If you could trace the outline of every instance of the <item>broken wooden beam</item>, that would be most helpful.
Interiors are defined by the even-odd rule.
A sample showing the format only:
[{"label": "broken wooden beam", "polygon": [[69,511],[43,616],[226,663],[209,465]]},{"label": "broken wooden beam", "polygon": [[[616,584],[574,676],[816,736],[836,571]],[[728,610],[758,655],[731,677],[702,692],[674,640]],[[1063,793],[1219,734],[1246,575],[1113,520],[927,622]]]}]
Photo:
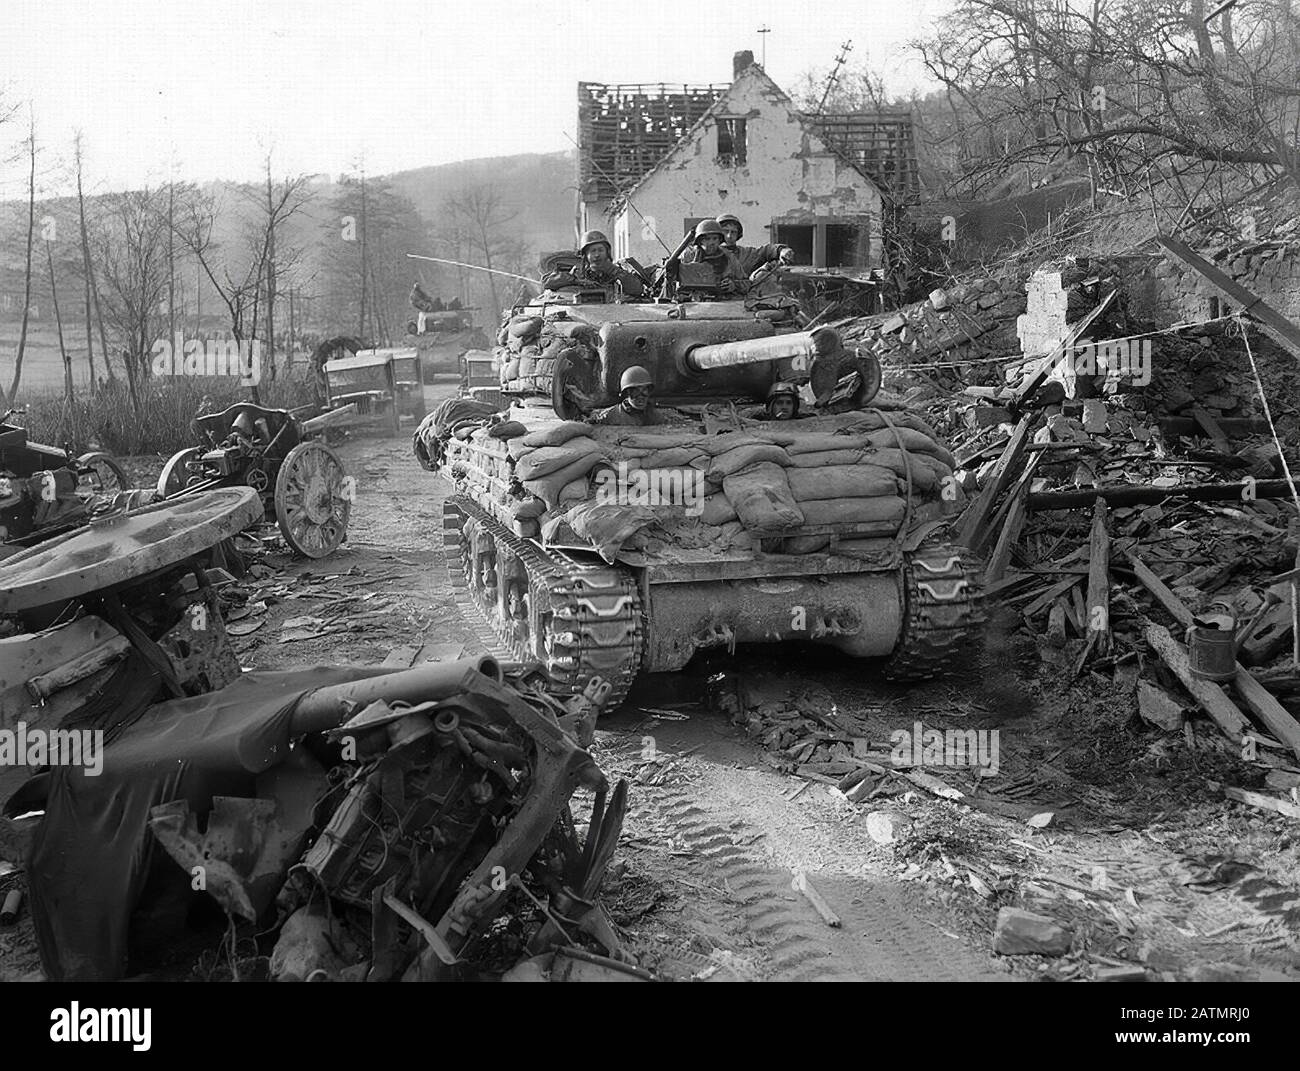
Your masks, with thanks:
[{"label": "broken wooden beam", "polygon": [[1032,413],[1021,418],[993,469],[988,480],[973,503],[968,507],[956,542],[976,552],[986,539],[986,529],[999,497],[1019,471],[1029,441],[1030,429],[1036,418]]},{"label": "broken wooden beam", "polygon": [[1250,723],[1216,683],[1199,679],[1192,674],[1188,653],[1185,647],[1173,638],[1169,630],[1155,623],[1148,623],[1144,632],[1147,642],[1165,664],[1179,679],[1184,687],[1215,722],[1229,739],[1240,744],[1243,735],[1251,730]]},{"label": "broken wooden beam", "polygon": [[1067,594],[1081,579],[1081,575],[1070,575],[1048,588],[1021,609],[1021,613],[1026,619],[1031,618],[1045,607],[1053,603],[1059,596]]},{"label": "broken wooden beam", "polygon": [[1109,619],[1109,538],[1106,527],[1107,517],[1107,504],[1105,498],[1097,497],[1095,504],[1089,543],[1089,569],[1086,602],[1087,613],[1085,627],[1087,632],[1097,634],[1093,647],[1100,656],[1108,654],[1111,647],[1111,635]]},{"label": "broken wooden beam", "polygon": [[1293,818],[1300,818],[1300,804],[1259,793],[1230,786],[1225,786],[1223,790],[1226,798],[1258,808],[1265,809]]},{"label": "broken wooden beam", "polygon": [[1248,501],[1250,496],[1267,499],[1289,497],[1290,489],[1286,479],[1275,479],[1206,484],[1191,484],[1166,488],[1153,488],[1131,485],[1104,486],[1064,492],[1036,492],[1029,495],[1026,508],[1031,512],[1066,509],[1075,509],[1091,506],[1097,497],[1104,497],[1111,507],[1161,503],[1169,499],[1182,499],[1200,501]]},{"label": "broken wooden beam", "polygon": [[985,576],[986,586],[996,583],[1003,575],[1010,560],[1011,549],[1018,540],[1026,518],[1025,502],[1035,470],[1043,455],[1039,453],[1030,456],[1018,481],[1009,496],[1006,510],[1001,515],[1001,527],[997,541],[990,556]]},{"label": "broken wooden beam", "polygon": [[[1255,676],[1238,661],[1234,667],[1234,685],[1243,704],[1255,716],[1300,759],[1300,725]],[[1127,555],[1135,575],[1166,611],[1185,629],[1193,624],[1194,616],[1190,610],[1142,561],[1134,551]]]},{"label": "broken wooden beam", "polygon": [[1231,454],[1231,448],[1226,434],[1211,414],[1202,405],[1195,405],[1191,411],[1193,419],[1212,441],[1215,451],[1222,454]]}]

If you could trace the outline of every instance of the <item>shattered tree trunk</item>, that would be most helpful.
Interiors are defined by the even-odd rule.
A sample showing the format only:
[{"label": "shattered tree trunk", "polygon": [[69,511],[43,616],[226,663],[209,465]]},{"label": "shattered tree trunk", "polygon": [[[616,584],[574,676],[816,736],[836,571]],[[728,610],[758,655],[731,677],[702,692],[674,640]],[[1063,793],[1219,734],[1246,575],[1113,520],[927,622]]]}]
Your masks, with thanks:
[{"label": "shattered tree trunk", "polygon": [[34,236],[34,214],[35,200],[34,187],[35,165],[35,132],[33,123],[30,128],[29,141],[29,196],[25,262],[24,304],[14,372],[9,392],[9,399],[15,399],[20,385],[28,331],[30,314],[32,279],[32,255]]},{"label": "shattered tree trunk", "polygon": [[67,420],[72,418],[71,408],[75,400],[74,394],[71,358],[66,348],[57,293],[57,285],[50,242],[46,240],[46,247],[48,275],[51,289],[52,304],[55,316],[57,336],[64,369],[64,392]]}]

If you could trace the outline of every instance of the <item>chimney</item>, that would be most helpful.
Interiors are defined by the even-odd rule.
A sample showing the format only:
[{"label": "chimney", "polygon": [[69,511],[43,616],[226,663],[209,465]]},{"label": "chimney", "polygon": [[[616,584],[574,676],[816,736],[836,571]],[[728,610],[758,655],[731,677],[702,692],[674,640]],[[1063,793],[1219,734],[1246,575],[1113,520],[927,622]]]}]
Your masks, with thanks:
[{"label": "chimney", "polygon": [[745,50],[734,53],[733,58],[733,77],[739,76],[745,69],[754,64],[754,53],[749,50]]}]

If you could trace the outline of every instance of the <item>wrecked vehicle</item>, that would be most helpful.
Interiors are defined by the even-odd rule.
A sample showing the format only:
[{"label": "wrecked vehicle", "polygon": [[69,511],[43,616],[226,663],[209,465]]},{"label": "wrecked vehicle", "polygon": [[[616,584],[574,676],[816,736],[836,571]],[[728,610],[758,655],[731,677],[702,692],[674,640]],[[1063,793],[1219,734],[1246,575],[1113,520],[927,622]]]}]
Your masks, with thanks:
[{"label": "wrecked vehicle", "polygon": [[[48,732],[69,729],[98,731],[110,737],[154,702],[218,690],[240,677],[240,667],[222,622],[217,589],[233,579],[212,561],[217,546],[261,517],[261,501],[250,488],[226,488],[174,502],[154,503],[135,510],[93,518],[86,527],[20,552],[0,563],[0,729]],[[0,856],[16,861],[25,853],[35,823],[17,818],[32,810],[30,792],[43,793],[50,774],[41,774],[21,792],[33,771],[21,762],[0,764]]]},{"label": "wrecked vehicle", "polygon": [[166,462],[158,478],[156,492],[159,499],[175,499],[204,493],[216,488],[246,486],[259,493],[267,517],[274,516],[283,537],[294,553],[316,559],[334,552],[346,538],[354,487],[338,455],[318,437],[323,431],[345,419],[352,411],[337,410],[301,421],[291,412],[241,401],[223,411],[199,416],[195,422],[205,443],[179,451]]},{"label": "wrecked vehicle", "polygon": [[[560,691],[577,692],[595,675],[611,682],[616,705],[639,672],[680,670],[698,649],[747,642],[815,641],[857,657],[888,657],[892,674],[923,677],[951,669],[981,622],[979,565],[961,548],[928,541],[964,504],[950,454],[925,422],[897,405],[871,404],[881,384],[879,364],[868,354],[847,349],[834,329],[799,330],[796,304],[788,295],[722,301],[707,264],[672,264],[663,278],[673,299],[616,304],[602,289],[551,290],[509,315],[497,339],[502,391],[512,406],[493,417],[427,420],[416,437],[416,455],[456,487],[444,507],[444,543],[452,579],[485,621],[484,639],[510,658],[540,664]],[[588,418],[619,401],[623,376],[634,368],[651,380],[658,418],[651,427],[593,425]],[[805,414],[779,421],[759,407],[777,384],[802,384]]]},{"label": "wrecked vehicle", "polygon": [[[30,441],[26,428],[6,422],[19,411],[10,409],[0,421],[0,543],[26,547],[85,523],[95,500],[118,493],[126,488],[127,479],[119,463],[109,454],[97,451],[74,456],[72,451]],[[7,552],[0,548],[0,558]]]},{"label": "wrecked vehicle", "polygon": [[[516,966],[568,978],[574,966],[638,978],[595,895],[619,836],[627,801],[626,782],[611,789],[586,749],[600,696],[597,688],[562,705],[542,692],[502,681],[495,661],[484,657],[405,670],[329,666],[250,672],[220,691],[152,706],[106,745],[102,777],[63,766],[52,771],[29,863],[32,908],[44,969],[53,980],[110,980],[150,964],[151,946],[180,939],[197,903],[215,901],[231,919],[280,934],[269,956],[269,974],[280,980],[442,980],[498,977]],[[577,834],[568,801],[579,787],[596,794],[585,838]]]}]

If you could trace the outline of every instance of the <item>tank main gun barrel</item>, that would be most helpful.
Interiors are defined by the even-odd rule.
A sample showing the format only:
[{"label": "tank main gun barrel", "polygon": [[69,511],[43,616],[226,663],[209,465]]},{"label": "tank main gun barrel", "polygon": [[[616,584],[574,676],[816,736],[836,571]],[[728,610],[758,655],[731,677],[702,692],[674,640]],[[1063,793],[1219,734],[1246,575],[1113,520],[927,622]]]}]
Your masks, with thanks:
[{"label": "tank main gun barrel", "polygon": [[802,332],[698,346],[688,352],[684,360],[690,371],[698,373],[712,370],[803,357],[810,365],[815,358],[832,356],[842,350],[842,339],[834,328],[822,327],[810,332]]}]

